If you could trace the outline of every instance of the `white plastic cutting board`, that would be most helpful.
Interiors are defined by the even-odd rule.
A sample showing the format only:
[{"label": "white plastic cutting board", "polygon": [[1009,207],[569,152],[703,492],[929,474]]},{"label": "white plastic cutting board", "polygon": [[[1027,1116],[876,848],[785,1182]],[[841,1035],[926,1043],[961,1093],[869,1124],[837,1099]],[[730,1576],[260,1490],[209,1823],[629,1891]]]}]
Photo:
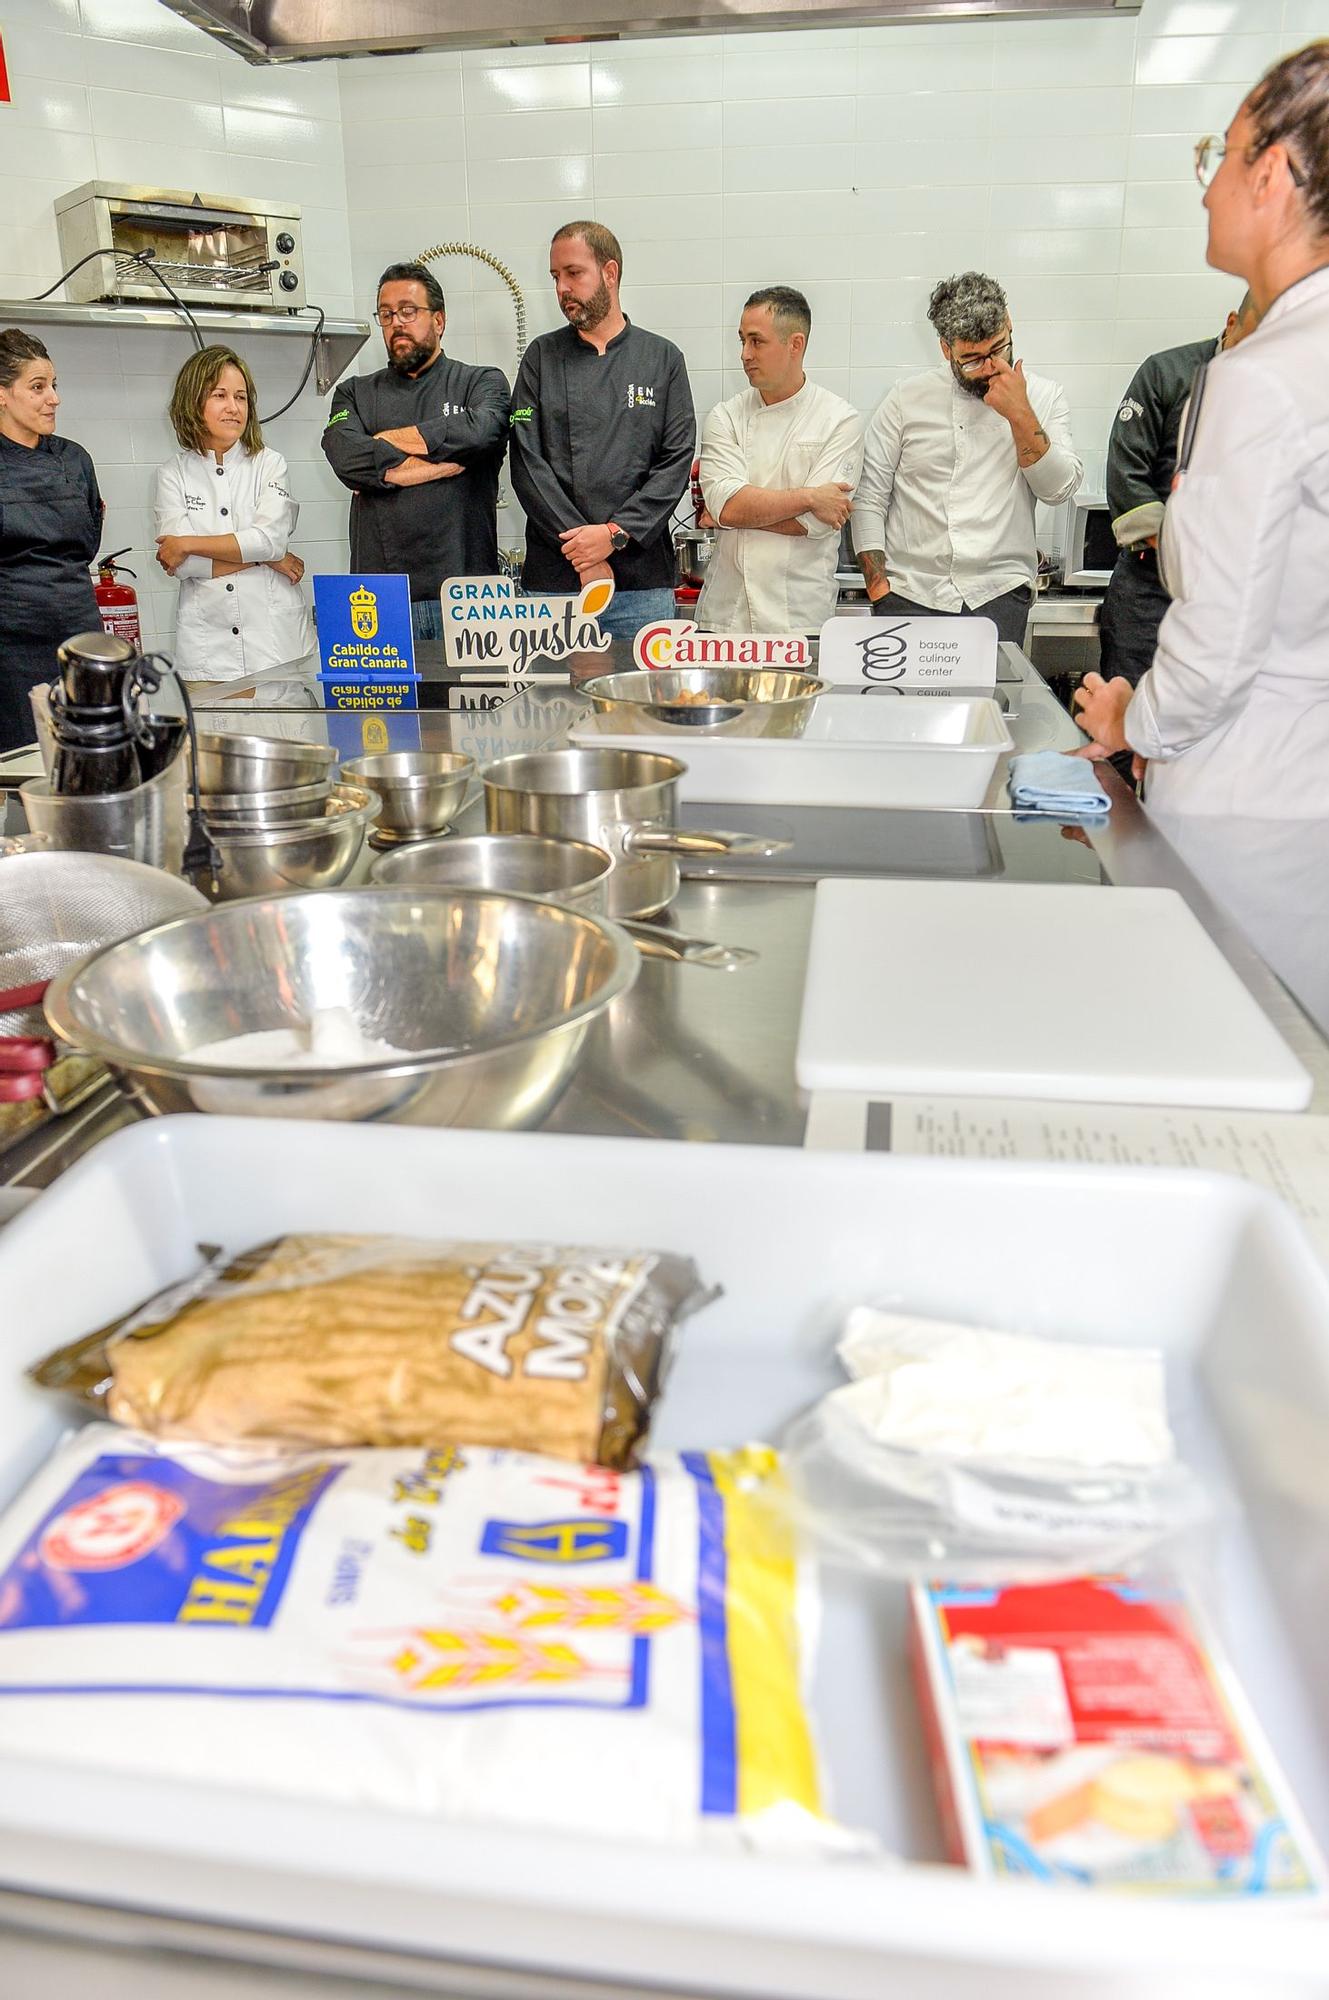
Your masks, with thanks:
[{"label": "white plastic cutting board", "polygon": [[1284,1110],[1302,1110],[1311,1096],[1311,1078],[1177,893],[1164,889],[834,879],[818,884],[797,1052],[797,1078],[801,1087],[878,1096],[918,1092]]}]

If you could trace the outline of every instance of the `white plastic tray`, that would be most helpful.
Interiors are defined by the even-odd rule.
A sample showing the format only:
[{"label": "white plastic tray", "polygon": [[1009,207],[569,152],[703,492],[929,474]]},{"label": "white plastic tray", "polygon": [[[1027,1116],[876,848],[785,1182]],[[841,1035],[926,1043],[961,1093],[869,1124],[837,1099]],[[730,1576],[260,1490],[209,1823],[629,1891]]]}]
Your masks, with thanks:
[{"label": "white plastic tray", "polygon": [[817,701],[803,736],[794,739],[732,737],[695,728],[642,722],[625,728],[619,716],[596,714],[569,730],[570,740],[583,745],[661,749],[688,766],[680,785],[680,798],[815,806],[975,808],[984,802],[998,758],[1014,744],[998,703],[990,697],[897,696],[858,691],[825,694]]},{"label": "white plastic tray", "polygon": [[[60,1420],[19,1372],[38,1353],[192,1268],[199,1238],[235,1249],[291,1227],[582,1238],[587,1234],[689,1251],[726,1293],[689,1331],[656,1428],[660,1443],[701,1446],[768,1435],[834,1379],[829,1345],[845,1305],[872,1296],[1068,1338],[1158,1343],[1167,1350],[1174,1421],[1187,1458],[1240,1489],[1247,1516],[1226,1523],[1218,1559],[1219,1607],[1239,1673],[1322,1842],[1329,1833],[1329,1678],[1324,1671],[1324,1607],[1329,1601],[1329,1510],[1323,1474],[1329,1421],[1329,1284],[1285,1209],[1247,1182],[1179,1172],[934,1161],[773,1149],[214,1119],[150,1122],[108,1140],[0,1234],[0,1503],[53,1445]],[[873,1828],[909,1866],[745,1859],[603,1841],[531,1837],[202,1787],[122,1779],[13,1758],[0,1761],[0,1883],[32,1891],[374,1944],[497,1967],[599,1977],[611,1993],[640,1985],[781,1999],[1152,2000],[1244,1995],[1277,2000],[1324,1991],[1329,1939],[1324,1920],[980,1883],[936,1862],[941,1849],[905,1655],[902,1590],[840,1586],[829,1593],[816,1700],[836,1811]],[[479,1972],[465,1989],[522,1993],[521,1975]]]}]

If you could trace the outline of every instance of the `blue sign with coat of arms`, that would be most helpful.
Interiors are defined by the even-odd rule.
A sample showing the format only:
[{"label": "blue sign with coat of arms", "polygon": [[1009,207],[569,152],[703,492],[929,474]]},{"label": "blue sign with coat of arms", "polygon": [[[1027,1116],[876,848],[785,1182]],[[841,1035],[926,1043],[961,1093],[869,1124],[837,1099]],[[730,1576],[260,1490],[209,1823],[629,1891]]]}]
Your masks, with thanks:
[{"label": "blue sign with coat of arms", "polygon": [[409,580],[404,574],[315,575],[313,587],[320,661],[319,681],[323,685],[325,706],[331,710],[413,710],[418,706],[416,689],[420,676],[415,670]]}]

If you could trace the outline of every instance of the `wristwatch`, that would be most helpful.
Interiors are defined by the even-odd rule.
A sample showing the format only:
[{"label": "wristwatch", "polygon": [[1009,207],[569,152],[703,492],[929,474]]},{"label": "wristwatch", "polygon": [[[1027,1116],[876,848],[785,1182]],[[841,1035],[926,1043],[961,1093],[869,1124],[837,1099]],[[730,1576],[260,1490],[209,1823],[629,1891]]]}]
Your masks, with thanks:
[{"label": "wristwatch", "polygon": [[611,537],[611,549],[615,552],[620,552],[626,548],[630,539],[627,533],[614,523],[606,523]]}]

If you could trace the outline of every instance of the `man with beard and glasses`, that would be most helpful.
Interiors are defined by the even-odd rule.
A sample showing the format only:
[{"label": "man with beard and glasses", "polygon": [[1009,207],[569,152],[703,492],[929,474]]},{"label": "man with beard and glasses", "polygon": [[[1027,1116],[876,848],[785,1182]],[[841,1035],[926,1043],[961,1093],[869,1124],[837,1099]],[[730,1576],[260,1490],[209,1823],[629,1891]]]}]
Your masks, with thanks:
[{"label": "man with beard and glasses", "polygon": [[529,345],[518,374],[511,408],[512,484],[528,520],[522,583],[531,592],[573,593],[594,579],[612,576],[617,591],[599,624],[613,636],[631,638],[644,623],[673,614],[675,567],[669,520],[689,481],[695,441],[695,418],[683,355],[674,344],[629,322],[618,304],[623,254],[615,235],[592,221],[575,221],[558,231],[550,246],[550,273],[567,327],[540,336]]},{"label": "man with beard and glasses", "polygon": [[441,342],[446,323],[444,295],[431,271],[417,262],[390,265],[378,283],[377,312],[389,365],[369,375],[348,378],[337,387],[321,444],[334,472],[352,491],[350,534],[352,571],[409,574],[413,629],[417,640],[441,640],[440,582],[451,575],[494,575],[499,568],[496,516],[499,472],[507,443],[508,383],[500,369],[467,365],[445,354]]},{"label": "man with beard and glasses", "polygon": [[1058,505],[1076,493],[1084,469],[1074,450],[1065,395],[1054,382],[1026,372],[1014,355],[1014,338],[1005,294],[992,277],[971,271],[939,282],[931,295],[927,317],[938,335],[943,359],[939,367],[895,385],[867,425],[863,471],[851,509],[854,545],[876,616],[984,615],[996,623],[999,639],[1023,643],[1037,570],[1035,503]]}]

